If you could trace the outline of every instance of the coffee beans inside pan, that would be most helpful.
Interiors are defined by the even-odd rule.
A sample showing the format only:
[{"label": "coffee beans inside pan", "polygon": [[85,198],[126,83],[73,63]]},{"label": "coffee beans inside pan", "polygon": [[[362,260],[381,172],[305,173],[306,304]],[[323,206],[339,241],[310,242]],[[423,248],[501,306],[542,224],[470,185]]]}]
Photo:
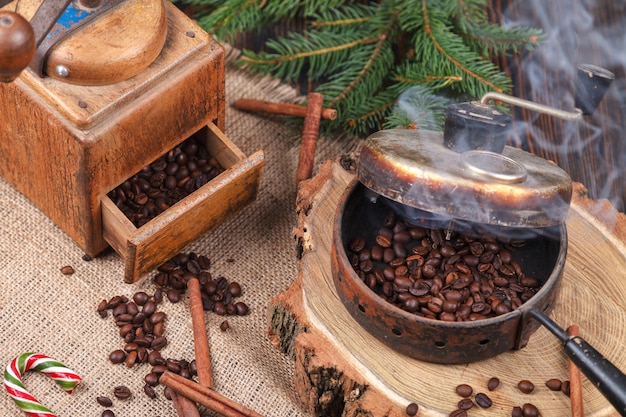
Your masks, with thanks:
[{"label": "coffee beans inside pan", "polygon": [[216,159],[210,155],[206,148],[198,137],[194,135],[125,181],[120,185],[108,193],[108,196],[124,214],[136,227],[140,227],[220,174],[224,170]]},{"label": "coffee beans inside pan", "polygon": [[[390,212],[374,236],[358,236],[350,241],[347,248],[349,262],[360,279],[370,288],[389,302],[408,312],[427,318],[449,321],[474,321],[502,315],[517,309],[540,289],[541,283],[537,278],[524,274],[521,266],[515,259],[515,252],[526,244],[525,240],[495,237],[478,229],[460,232],[410,225]],[[365,242],[375,242],[368,246]]]}]

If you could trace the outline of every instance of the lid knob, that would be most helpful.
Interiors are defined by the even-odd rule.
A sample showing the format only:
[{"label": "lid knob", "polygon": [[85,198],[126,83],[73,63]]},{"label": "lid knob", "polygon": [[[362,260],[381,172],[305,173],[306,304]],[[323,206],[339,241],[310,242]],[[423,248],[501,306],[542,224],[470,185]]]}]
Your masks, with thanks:
[{"label": "lid knob", "polygon": [[501,153],[508,139],[509,129],[512,117],[499,111],[493,106],[477,102],[463,102],[450,105],[446,110],[444,130],[444,144],[447,148],[459,153],[471,150],[480,150]]}]

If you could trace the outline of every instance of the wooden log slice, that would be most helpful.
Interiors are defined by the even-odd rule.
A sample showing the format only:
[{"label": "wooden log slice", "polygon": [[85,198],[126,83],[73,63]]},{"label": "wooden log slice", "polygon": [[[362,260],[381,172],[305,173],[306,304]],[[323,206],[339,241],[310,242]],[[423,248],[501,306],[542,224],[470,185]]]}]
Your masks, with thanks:
[{"label": "wooden log slice", "polygon": [[[508,416],[513,407],[529,403],[536,405],[544,417],[570,415],[570,399],[561,392],[550,391],[544,383],[552,378],[568,380],[568,361],[558,340],[543,327],[531,336],[529,344],[522,350],[510,351],[480,362],[460,365],[444,365],[422,362],[395,352],[365,331],[345,309],[335,290],[330,264],[333,219],[338,200],[354,175],[338,163],[329,161],[322,166],[319,175],[301,185],[297,206],[299,225],[294,231],[302,254],[298,276],[290,287],[271,301],[268,333],[275,345],[294,359],[295,386],[305,408],[317,416],[406,416],[406,406],[415,401],[419,406],[418,416],[445,417],[456,409],[459,398],[454,389],[460,383],[472,385],[474,393],[485,392],[494,404],[485,409],[475,405],[468,414],[472,416]],[[623,244],[625,217],[605,202],[595,202],[586,198],[584,188],[577,183],[566,226],[568,230],[568,252],[561,290],[551,317],[564,328],[577,323],[583,337],[622,370],[626,370],[626,299],[626,248]],[[585,416],[619,416],[617,412],[591,383],[583,376],[583,392]],[[536,389],[530,394],[521,393],[516,385],[523,379],[532,381]],[[487,381],[492,377],[500,378],[498,389],[488,392]]]}]

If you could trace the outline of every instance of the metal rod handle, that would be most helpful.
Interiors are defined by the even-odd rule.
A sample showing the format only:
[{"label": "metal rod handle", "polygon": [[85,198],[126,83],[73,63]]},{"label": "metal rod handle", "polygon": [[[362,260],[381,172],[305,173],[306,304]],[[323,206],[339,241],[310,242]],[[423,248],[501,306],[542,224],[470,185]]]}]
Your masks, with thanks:
[{"label": "metal rod handle", "polygon": [[488,92],[481,98],[480,103],[483,104],[487,104],[491,101],[501,101],[501,102],[538,112],[562,119],[572,121],[581,119],[583,114],[581,110],[577,109],[573,112],[569,112],[557,109],[527,100],[507,95],[502,93],[492,92]]}]

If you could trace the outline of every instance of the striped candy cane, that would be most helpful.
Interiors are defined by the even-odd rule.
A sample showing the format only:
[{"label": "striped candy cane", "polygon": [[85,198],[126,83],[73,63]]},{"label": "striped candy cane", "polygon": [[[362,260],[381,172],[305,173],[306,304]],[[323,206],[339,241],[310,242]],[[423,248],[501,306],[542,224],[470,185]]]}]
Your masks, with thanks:
[{"label": "striped candy cane", "polygon": [[21,380],[22,377],[25,372],[31,370],[42,372],[52,378],[62,389],[71,394],[76,385],[81,381],[81,377],[73,371],[61,363],[45,355],[27,352],[16,357],[8,364],[4,373],[4,385],[7,392],[21,410],[25,412],[28,417],[58,417],[50,410],[44,406],[28,392],[26,390]]}]

